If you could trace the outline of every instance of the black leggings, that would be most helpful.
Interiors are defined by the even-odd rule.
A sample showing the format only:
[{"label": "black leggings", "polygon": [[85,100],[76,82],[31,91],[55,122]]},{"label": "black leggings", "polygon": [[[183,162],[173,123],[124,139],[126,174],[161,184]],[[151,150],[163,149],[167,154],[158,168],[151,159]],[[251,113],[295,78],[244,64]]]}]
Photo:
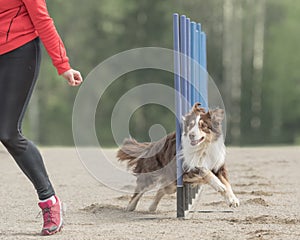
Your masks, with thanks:
[{"label": "black leggings", "polygon": [[21,130],[22,120],[34,87],[39,72],[41,57],[39,38],[36,39],[6,54],[0,55],[0,140],[15,160],[20,168],[33,184],[38,194],[39,199],[43,200],[48,198],[55,194],[47,174],[41,155],[35,145],[24,137]]}]

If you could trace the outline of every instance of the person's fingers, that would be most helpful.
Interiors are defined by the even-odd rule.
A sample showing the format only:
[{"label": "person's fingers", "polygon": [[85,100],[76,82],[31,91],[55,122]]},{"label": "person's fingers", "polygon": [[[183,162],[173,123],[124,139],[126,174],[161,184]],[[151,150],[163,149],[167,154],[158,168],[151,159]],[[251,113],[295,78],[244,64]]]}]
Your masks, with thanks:
[{"label": "person's fingers", "polygon": [[79,72],[75,70],[73,70],[73,72],[72,76],[74,81],[74,85],[77,86],[81,84],[82,80],[82,78],[80,72]]},{"label": "person's fingers", "polygon": [[82,80],[83,82],[82,77],[79,71],[74,71],[74,80],[78,82],[82,82]]},{"label": "person's fingers", "polygon": [[71,69],[69,70],[64,73],[63,72],[63,77],[67,80],[69,85],[72,86],[77,86],[81,84],[83,80],[82,81],[82,77],[80,73],[80,72],[73,69]]},{"label": "person's fingers", "polygon": [[71,74],[68,74],[68,79],[69,85],[74,86],[75,85],[75,81],[73,75],[73,73],[69,73]]}]

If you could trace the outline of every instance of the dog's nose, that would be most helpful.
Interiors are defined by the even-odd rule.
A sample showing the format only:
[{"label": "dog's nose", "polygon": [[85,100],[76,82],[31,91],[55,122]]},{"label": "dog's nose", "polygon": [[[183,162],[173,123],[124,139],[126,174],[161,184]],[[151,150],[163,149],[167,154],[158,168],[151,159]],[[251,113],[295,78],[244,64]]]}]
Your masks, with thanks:
[{"label": "dog's nose", "polygon": [[195,138],[195,134],[194,133],[190,133],[189,136],[190,140],[194,140]]}]

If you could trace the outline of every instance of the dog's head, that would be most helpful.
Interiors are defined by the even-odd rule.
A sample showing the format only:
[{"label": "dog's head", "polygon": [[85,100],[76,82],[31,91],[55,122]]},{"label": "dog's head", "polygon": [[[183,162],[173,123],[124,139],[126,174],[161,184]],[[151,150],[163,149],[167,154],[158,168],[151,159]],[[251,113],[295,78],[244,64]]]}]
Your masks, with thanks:
[{"label": "dog's head", "polygon": [[188,142],[191,147],[196,147],[200,145],[201,143],[205,141],[207,133],[200,128],[199,125],[200,120],[202,114],[205,114],[205,109],[200,107],[202,105],[199,103],[195,103],[191,111],[182,118],[183,122],[182,127],[183,125],[182,134],[182,139],[185,143],[186,145]]},{"label": "dog's head", "polygon": [[222,122],[224,118],[224,110],[218,109],[210,110],[206,112],[204,108],[202,108],[200,103],[195,103],[191,111],[183,117],[182,139],[185,144],[189,144],[190,147],[198,147],[202,143],[206,141],[210,142],[218,139],[222,134]]}]

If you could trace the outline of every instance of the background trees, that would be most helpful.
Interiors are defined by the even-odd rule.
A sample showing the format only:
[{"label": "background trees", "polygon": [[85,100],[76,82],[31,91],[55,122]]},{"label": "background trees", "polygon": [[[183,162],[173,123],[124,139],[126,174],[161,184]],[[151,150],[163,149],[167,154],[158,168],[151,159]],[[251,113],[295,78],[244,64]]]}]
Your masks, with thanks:
[{"label": "background trees", "polygon": [[[178,12],[187,15],[201,23],[208,36],[208,69],[220,90],[225,103],[228,119],[227,143],[237,145],[264,144],[295,144],[300,142],[299,122],[300,118],[300,105],[299,101],[300,87],[299,47],[300,39],[299,23],[300,19],[300,2],[291,0],[201,0],[193,1],[169,0],[165,1],[157,0],[92,0],[88,1],[68,0],[48,1],[49,11],[65,43],[73,67],[81,70],[84,76],[103,60],[119,52],[137,47],[152,46],[172,48],[172,12]],[[48,56],[44,54],[40,77],[24,123],[25,132],[37,142],[46,145],[73,145],[71,121],[73,103],[78,89],[70,88],[57,74]],[[158,82],[173,85],[172,74],[151,70],[143,70],[124,75],[109,88],[103,99],[106,103],[104,113],[97,117],[96,125],[98,130],[102,134],[104,143],[108,146],[113,146],[114,142],[110,130],[110,115],[114,105],[120,96],[133,86],[148,82]],[[149,140],[148,135],[149,126],[157,122],[157,116],[168,132],[174,130],[174,116],[162,107],[149,105],[139,109],[132,118],[131,131],[133,136],[143,140]]]}]

